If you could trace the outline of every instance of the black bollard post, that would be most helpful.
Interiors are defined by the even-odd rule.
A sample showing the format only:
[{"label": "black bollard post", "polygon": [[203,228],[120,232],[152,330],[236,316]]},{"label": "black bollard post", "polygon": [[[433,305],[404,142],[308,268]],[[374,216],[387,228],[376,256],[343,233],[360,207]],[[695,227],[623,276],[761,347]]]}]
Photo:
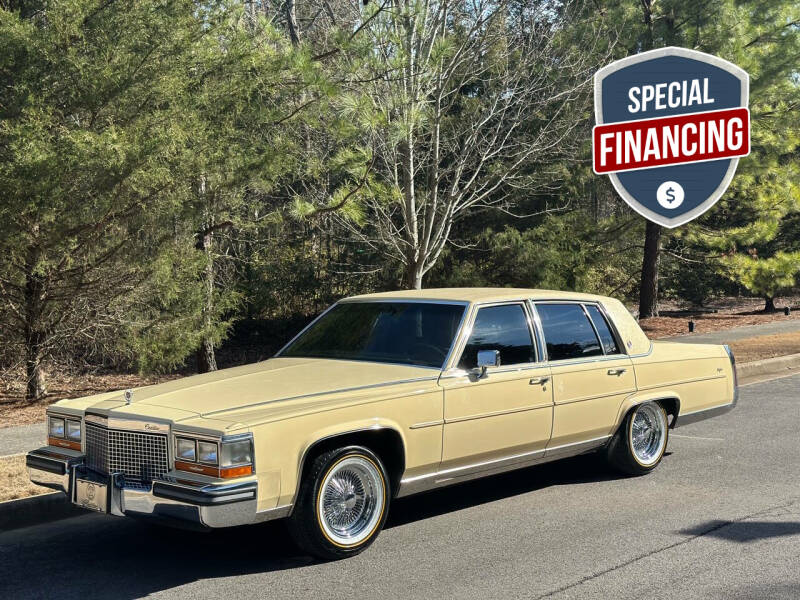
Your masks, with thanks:
[{"label": "black bollard post", "polygon": [[688,328],[690,333],[693,332],[694,332],[695,326],[695,324],[693,320],[690,320],[688,323]]},{"label": "black bollard post", "polygon": [[790,314],[790,306],[789,308],[788,306],[784,308],[784,314],[787,316],[791,315]]}]

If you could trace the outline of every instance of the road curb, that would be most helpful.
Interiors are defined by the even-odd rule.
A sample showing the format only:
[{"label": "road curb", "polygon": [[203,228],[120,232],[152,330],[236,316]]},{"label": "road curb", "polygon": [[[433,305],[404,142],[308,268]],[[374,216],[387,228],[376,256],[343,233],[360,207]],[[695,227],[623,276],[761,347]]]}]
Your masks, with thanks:
[{"label": "road curb", "polygon": [[745,363],[737,364],[737,372],[740,383],[747,383],[760,378],[774,376],[778,377],[792,374],[793,371],[800,369],[800,353]]},{"label": "road curb", "polygon": [[23,499],[0,502],[0,532],[63,519],[84,514],[87,512],[75,506],[68,502],[63,492],[53,492],[37,496],[28,497]]}]

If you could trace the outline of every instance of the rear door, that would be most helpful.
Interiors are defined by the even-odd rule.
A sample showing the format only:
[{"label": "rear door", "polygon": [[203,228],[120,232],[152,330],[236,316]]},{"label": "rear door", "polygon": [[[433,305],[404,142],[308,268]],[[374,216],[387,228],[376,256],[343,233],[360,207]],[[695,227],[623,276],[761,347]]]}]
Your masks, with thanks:
[{"label": "rear door", "polygon": [[630,358],[624,353],[622,344],[601,306],[591,302],[535,302],[535,308],[543,335],[553,382],[554,404],[553,434],[547,448],[547,454],[570,453],[604,443],[611,434],[616,421],[619,408],[625,397],[636,390],[635,376]]}]

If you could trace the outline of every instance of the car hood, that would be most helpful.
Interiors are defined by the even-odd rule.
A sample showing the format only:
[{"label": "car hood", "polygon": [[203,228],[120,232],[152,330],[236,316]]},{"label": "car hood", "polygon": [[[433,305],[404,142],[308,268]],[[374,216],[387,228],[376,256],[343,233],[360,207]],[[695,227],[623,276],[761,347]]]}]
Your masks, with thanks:
[{"label": "car hood", "polygon": [[177,422],[196,421],[200,416],[206,421],[241,422],[241,417],[257,408],[263,417],[265,408],[285,414],[290,406],[316,404],[325,400],[325,396],[351,391],[360,393],[369,387],[423,380],[436,381],[439,370],[421,367],[353,361],[299,358],[276,358],[262,362],[179,379],[133,390],[130,404],[126,403],[123,390],[83,399],[80,406],[72,404],[75,408],[89,409],[96,408],[109,413],[164,418]]}]

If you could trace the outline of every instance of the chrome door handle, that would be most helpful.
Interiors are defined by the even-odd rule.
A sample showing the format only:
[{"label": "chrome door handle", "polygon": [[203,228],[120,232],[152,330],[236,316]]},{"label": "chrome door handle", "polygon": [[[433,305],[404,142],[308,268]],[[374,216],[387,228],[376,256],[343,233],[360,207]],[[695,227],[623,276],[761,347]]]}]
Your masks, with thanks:
[{"label": "chrome door handle", "polygon": [[538,384],[542,384],[542,385],[546,383],[550,380],[550,376],[544,376],[540,377],[536,377],[532,378],[529,380],[529,384],[533,385]]},{"label": "chrome door handle", "polygon": [[627,371],[626,370],[625,368],[617,368],[613,369],[608,369],[607,374],[610,375],[616,375],[618,376],[623,374]]}]

